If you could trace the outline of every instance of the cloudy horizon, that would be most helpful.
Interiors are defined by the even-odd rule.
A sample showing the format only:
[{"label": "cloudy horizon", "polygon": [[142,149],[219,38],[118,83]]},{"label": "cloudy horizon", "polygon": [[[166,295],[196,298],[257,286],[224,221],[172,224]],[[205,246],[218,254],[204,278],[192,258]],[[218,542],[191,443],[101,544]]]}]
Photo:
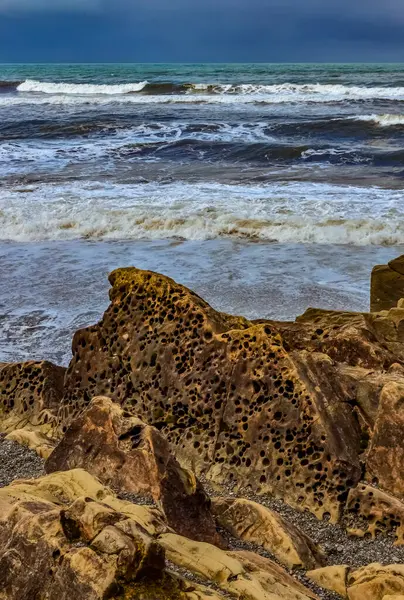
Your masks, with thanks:
[{"label": "cloudy horizon", "polygon": [[404,40],[402,34],[404,19],[404,4],[395,0],[387,0],[382,4],[373,0],[358,0],[355,4],[347,0],[333,1],[326,4],[318,0],[308,0],[303,5],[299,0],[172,0],[168,5],[167,0],[115,0],[114,4],[108,0],[0,0],[0,62],[348,62],[404,62]]}]

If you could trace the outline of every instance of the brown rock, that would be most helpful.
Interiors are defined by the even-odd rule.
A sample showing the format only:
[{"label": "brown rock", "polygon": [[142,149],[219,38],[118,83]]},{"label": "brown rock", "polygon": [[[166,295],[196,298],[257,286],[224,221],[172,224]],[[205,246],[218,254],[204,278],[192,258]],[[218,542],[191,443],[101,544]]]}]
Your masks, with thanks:
[{"label": "brown rock", "polygon": [[334,565],[332,566],[328,566],[323,568],[310,571],[306,573],[307,577],[321,587],[325,589],[336,593],[343,598],[347,598],[347,578],[350,571],[350,567],[346,565]]},{"label": "brown rock", "polygon": [[351,490],[348,497],[345,514],[348,521],[348,530],[351,535],[362,537],[369,534],[373,539],[379,534],[384,534],[394,532],[396,539],[396,545],[404,545],[404,504],[392,496],[372,486],[360,483],[357,487]]},{"label": "brown rock", "polygon": [[248,486],[256,493],[270,493],[283,498],[292,505],[307,508],[320,517],[328,513],[335,522],[338,518],[350,487],[355,486],[360,477],[361,427],[352,407],[347,401],[345,385],[331,358],[311,352],[290,352],[276,328],[266,323],[253,323],[241,318],[218,313],[192,292],[161,275],[134,269],[120,269],[111,275],[111,305],[98,325],[76,333],[73,344],[73,358],[66,377],[66,392],[61,413],[61,425],[65,430],[95,394],[106,394],[122,406],[124,410],[157,427],[168,440],[181,463],[221,484],[237,483],[239,487]]},{"label": "brown rock", "polygon": [[167,534],[159,537],[159,542],[166,551],[167,558],[175,564],[190,571],[198,576],[215,583],[220,589],[233,595],[237,598],[253,600],[304,600],[317,598],[312,592],[297,582],[284,570],[273,562],[251,552],[225,552],[209,544],[194,542],[180,536],[172,534]]},{"label": "brown rock", "polygon": [[41,362],[32,362],[9,364],[0,364],[0,431],[9,433],[17,429],[35,430],[47,434],[55,425],[57,413],[59,409],[63,394],[63,382],[66,369],[57,366],[47,361]]},{"label": "brown rock", "polygon": [[83,468],[100,479],[104,483],[120,490],[153,498],[164,513],[170,526],[179,533],[191,538],[216,543],[220,541],[210,509],[210,501],[199,482],[192,473],[182,468],[170,452],[168,443],[156,429],[146,425],[138,419],[125,414],[121,407],[108,398],[98,397],[93,400],[83,414],[74,421],[46,463],[45,468],[48,473],[78,468]]},{"label": "brown rock", "polygon": [[385,566],[375,563],[357,570],[351,573],[348,578],[348,596],[349,600],[382,600],[387,595],[391,595],[404,594],[404,565],[395,565]]},{"label": "brown rock", "polygon": [[385,490],[400,498],[404,498],[404,379],[401,384],[394,382],[385,385],[382,390],[373,435],[369,448],[366,466],[368,480],[374,480]]},{"label": "brown rock", "polygon": [[392,270],[402,275],[404,275],[404,255],[401,256],[396,258],[389,262],[388,265]]},{"label": "brown rock", "polygon": [[216,498],[213,502],[213,509],[218,523],[234,536],[262,547],[273,554],[281,563],[289,567],[300,567],[311,569],[324,564],[324,558],[309,537],[293,525],[287,522],[277,513],[257,503],[244,499]]},{"label": "brown rock", "polygon": [[[371,278],[371,312],[377,312],[390,309],[396,306],[398,301],[404,297],[404,275],[397,269],[401,269],[401,256],[400,261],[396,262],[392,261],[389,265],[382,265],[374,267]],[[394,264],[394,269],[390,266]]]},{"label": "brown rock", "polygon": [[[279,329],[289,349],[310,351],[326,354],[332,359],[340,363],[370,369],[385,369],[397,360],[396,349],[394,345],[390,347],[384,336],[386,327],[374,325],[379,316],[367,313],[357,313],[316,309],[310,308],[293,323],[274,322],[275,326]],[[390,332],[393,326],[392,324],[388,331]]]},{"label": "brown rock", "polygon": [[[115,593],[129,591],[140,578],[159,578],[164,568],[164,553],[159,545],[135,522],[129,536],[110,524],[128,519],[124,513],[118,513],[112,509],[89,498],[75,499],[72,505],[68,505],[73,494],[85,488],[91,495],[98,487],[99,495],[108,497],[108,491],[100,487],[98,483],[85,473],[78,471],[43,478],[29,482],[17,482],[0,490],[0,598],[10,600],[46,600],[66,599],[76,597],[85,600],[101,600],[106,597],[113,597]],[[90,539],[92,534],[99,532],[94,541]],[[63,504],[60,492],[66,492]],[[54,502],[53,492],[57,494],[58,502]],[[120,544],[114,544],[112,539],[119,539]],[[105,540],[103,545],[100,540],[100,535]]]}]

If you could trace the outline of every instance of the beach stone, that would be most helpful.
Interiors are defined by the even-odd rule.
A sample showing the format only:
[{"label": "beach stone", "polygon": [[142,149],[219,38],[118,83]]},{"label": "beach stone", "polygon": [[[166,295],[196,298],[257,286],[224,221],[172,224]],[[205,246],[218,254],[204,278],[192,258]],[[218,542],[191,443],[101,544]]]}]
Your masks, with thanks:
[{"label": "beach stone", "polygon": [[311,569],[324,564],[324,557],[311,539],[295,526],[289,523],[277,513],[257,503],[245,499],[217,498],[213,500],[213,509],[218,523],[234,536],[244,541],[260,546],[272,554],[283,564],[291,568],[298,567]]},{"label": "beach stone", "polygon": [[191,472],[182,468],[171,453],[167,442],[156,428],[148,426],[139,419],[128,414],[117,404],[107,397],[97,397],[92,400],[88,407],[71,425],[45,464],[45,468],[48,473],[83,468],[100,479],[104,484],[112,486],[122,492],[128,492],[152,498],[162,510],[169,525],[179,533],[190,538],[220,544],[221,540],[217,532],[210,506],[210,500],[205,493],[201,484]]},{"label": "beach stone", "polygon": [[404,595],[404,565],[400,564],[395,565],[383,566],[377,563],[359,569],[350,573],[348,577],[348,600],[382,600],[387,595]]},{"label": "beach stone", "polygon": [[371,296],[370,300],[371,308],[371,312],[377,312],[390,309],[396,306],[398,301],[404,297],[404,275],[402,271],[403,258],[401,257],[395,261],[391,261],[388,265],[378,265],[373,268],[371,278]]},{"label": "beach stone", "polygon": [[347,578],[351,568],[347,565],[333,565],[318,569],[309,571],[307,571],[306,576],[321,587],[325,589],[336,593],[343,598],[347,598]]},{"label": "beach stone", "polygon": [[175,564],[207,580],[213,581],[222,590],[232,594],[237,598],[248,598],[252,600],[306,600],[310,598],[317,598],[312,592],[296,581],[284,570],[275,563],[254,553],[245,551],[233,552],[225,552],[209,544],[191,541],[175,534],[167,534],[159,537],[159,542],[165,550],[167,558]]},{"label": "beach stone", "polygon": [[63,394],[63,385],[66,369],[55,365],[47,361],[37,362],[32,361],[23,363],[0,364],[0,432],[9,433],[17,429],[26,429],[39,432],[46,435],[54,428]]},{"label": "beach stone", "polygon": [[347,392],[334,360],[323,353],[291,350],[276,327],[217,312],[190,290],[159,274],[128,267],[111,273],[111,304],[100,323],[76,333],[73,342],[73,357],[65,377],[65,394],[60,412],[59,428],[66,432],[73,420],[86,408],[93,397],[101,394],[110,397],[129,413],[156,427],[167,439],[181,464],[215,482],[225,485],[248,486],[254,493],[275,495],[300,508],[307,508],[320,518],[328,514],[334,522],[338,520],[349,490],[360,480],[361,427],[352,407],[347,401]]}]

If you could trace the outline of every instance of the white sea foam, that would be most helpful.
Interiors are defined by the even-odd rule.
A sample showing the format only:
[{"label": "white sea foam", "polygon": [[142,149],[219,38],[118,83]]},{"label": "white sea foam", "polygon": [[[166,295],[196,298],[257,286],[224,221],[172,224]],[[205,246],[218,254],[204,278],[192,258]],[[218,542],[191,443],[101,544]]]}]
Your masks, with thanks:
[{"label": "white sea foam", "polygon": [[226,237],[267,241],[337,244],[376,245],[404,244],[404,209],[402,203],[402,191],[307,183],[298,183],[236,186],[210,183],[190,185],[178,182],[163,187],[155,183],[132,185],[88,183],[59,185],[43,184],[18,190],[3,189],[0,193],[0,239],[20,241],[64,240],[81,238],[90,239],[156,239],[179,238],[194,240],[202,240]]},{"label": "white sea foam", "polygon": [[375,115],[365,115],[350,117],[354,120],[362,121],[367,122],[371,122],[382,127],[389,127],[393,126],[404,125],[404,115],[387,114],[381,115],[373,114]]},{"label": "white sea foam", "polygon": [[20,92],[32,92],[46,94],[89,95],[119,95],[140,92],[147,85],[147,81],[126,84],[108,85],[84,84],[60,83],[44,82],[33,80],[27,80],[18,86],[17,90]]},{"label": "white sea foam", "polygon": [[148,104],[153,103],[221,103],[227,104],[259,102],[273,104],[310,102],[315,103],[327,103],[354,100],[404,100],[404,87],[376,87],[346,86],[338,84],[313,84],[301,85],[289,83],[270,85],[241,84],[239,85],[198,83],[188,87],[186,93],[169,95],[155,94],[144,95],[138,93],[144,90],[148,82],[140,82],[111,85],[56,83],[27,80],[18,87],[19,95],[3,95],[0,99],[0,105],[37,104],[81,104],[85,103],[106,104],[111,102]]}]

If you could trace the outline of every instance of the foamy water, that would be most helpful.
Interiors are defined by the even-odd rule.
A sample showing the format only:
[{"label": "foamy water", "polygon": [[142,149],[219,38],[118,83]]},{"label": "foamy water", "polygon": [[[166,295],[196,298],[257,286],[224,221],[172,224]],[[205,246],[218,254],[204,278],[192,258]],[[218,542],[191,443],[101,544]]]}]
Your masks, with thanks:
[{"label": "foamy water", "polygon": [[71,332],[98,319],[107,303],[106,271],[121,265],[133,264],[163,272],[194,288],[220,309],[256,317],[293,318],[310,305],[367,310],[369,278],[372,265],[385,262],[404,251],[404,67],[395,65],[5,65],[0,66],[0,263],[4,279],[0,294],[1,360],[47,357],[68,362]]},{"label": "foamy water", "polygon": [[349,205],[345,199],[348,191],[345,186],[298,182],[261,185],[227,185],[216,183],[193,184],[178,182],[164,185],[149,183],[122,186],[118,184],[84,184],[75,182],[56,187],[53,183],[18,189],[12,193],[6,189],[0,191],[0,240],[16,241],[72,240],[76,239],[115,240],[163,239],[206,240],[225,237],[239,239],[297,243],[375,245],[393,245],[404,244],[404,207],[402,190],[373,189],[349,186]]}]

